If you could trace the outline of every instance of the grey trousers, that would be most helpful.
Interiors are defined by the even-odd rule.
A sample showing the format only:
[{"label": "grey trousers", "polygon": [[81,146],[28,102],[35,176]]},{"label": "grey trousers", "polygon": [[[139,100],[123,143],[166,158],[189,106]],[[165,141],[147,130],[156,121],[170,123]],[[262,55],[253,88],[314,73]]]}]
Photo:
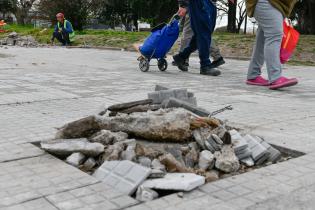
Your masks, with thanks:
[{"label": "grey trousers", "polygon": [[248,71],[247,79],[254,79],[261,74],[261,70],[265,60],[268,73],[269,82],[273,82],[279,78],[282,74],[282,69],[280,59],[280,51],[283,34],[283,20],[284,18],[281,12],[279,11],[270,4],[268,0],[259,0],[256,6],[254,16],[258,23],[258,28],[256,37],[256,41],[250,64]]},{"label": "grey trousers", "polygon": [[[184,22],[180,23],[183,25],[183,33],[180,44],[180,52],[184,50],[189,44],[194,34],[194,33],[191,27],[189,13],[187,13],[187,15],[181,20]],[[222,57],[220,50],[216,45],[213,39],[211,41],[210,54],[214,61],[215,61]]]}]

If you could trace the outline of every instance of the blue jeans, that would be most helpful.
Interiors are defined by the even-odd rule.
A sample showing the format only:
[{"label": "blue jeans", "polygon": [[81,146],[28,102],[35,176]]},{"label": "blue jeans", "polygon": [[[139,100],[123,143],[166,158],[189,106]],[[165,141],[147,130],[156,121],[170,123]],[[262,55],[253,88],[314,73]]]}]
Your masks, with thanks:
[{"label": "blue jeans", "polygon": [[211,63],[209,56],[210,52],[209,51],[211,44],[211,36],[214,30],[216,23],[217,9],[215,5],[209,0],[192,0],[189,4],[189,10],[191,25],[194,35],[191,40],[188,47],[187,47],[178,55],[184,59],[188,59],[192,53],[198,49],[199,53],[200,63],[201,67],[209,66]]}]

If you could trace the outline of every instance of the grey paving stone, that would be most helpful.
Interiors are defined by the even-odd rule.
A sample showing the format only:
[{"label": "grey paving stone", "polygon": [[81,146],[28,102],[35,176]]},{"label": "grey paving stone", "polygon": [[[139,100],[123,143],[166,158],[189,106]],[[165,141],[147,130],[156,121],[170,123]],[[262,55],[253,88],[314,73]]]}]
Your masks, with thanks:
[{"label": "grey paving stone", "polygon": [[197,175],[192,173],[168,173],[162,178],[153,179],[149,179],[143,182],[142,185],[143,186],[147,188],[156,189],[167,190],[188,191],[190,191],[204,184],[206,179],[202,176]]},{"label": "grey paving stone", "polygon": [[0,163],[2,162],[16,160],[24,158],[34,157],[39,156],[44,154],[44,151],[43,151],[37,147],[31,144],[25,143],[27,144],[16,144],[12,142],[5,142],[1,143],[0,141]]},{"label": "grey paving stone", "polygon": [[45,199],[44,198],[40,198],[38,199],[37,199],[29,201],[19,204],[8,207],[6,207],[0,208],[2,210],[58,210],[57,208],[50,203]]},{"label": "grey paving stone", "polygon": [[102,166],[97,169],[93,175],[97,179],[128,195],[133,194],[139,185],[150,175],[151,171],[150,169],[134,163],[125,159],[124,161],[108,161],[102,164]]},{"label": "grey paving stone", "polygon": [[[12,191],[0,200],[0,207],[9,206],[20,203],[39,198],[43,196],[73,189],[98,182],[96,179],[61,161],[49,155],[43,155],[43,156],[31,158],[10,162],[0,163],[0,171],[7,171],[7,178],[4,182],[0,181],[0,194],[12,188]],[[17,179],[15,174],[28,171],[34,173],[30,176],[21,177]],[[84,185],[79,182],[80,179],[86,179],[86,183]],[[14,171],[10,170],[14,168]]]},{"label": "grey paving stone", "polygon": [[[47,48],[36,49],[10,48],[0,52],[15,55],[9,58],[1,58],[0,77],[0,144],[5,143],[23,144],[23,143],[40,141],[52,138],[56,132],[55,128],[73,120],[87,116],[104,107],[119,102],[125,102],[144,99],[156,83],[172,88],[187,88],[195,92],[199,104],[211,112],[221,108],[223,104],[233,104],[234,111],[221,113],[217,117],[223,120],[227,119],[232,123],[236,123],[239,128],[249,129],[255,134],[263,137],[270,143],[308,153],[315,151],[314,137],[315,133],[313,128],[315,124],[313,117],[315,113],[314,106],[315,100],[313,67],[284,66],[286,75],[301,78],[302,82],[297,86],[278,92],[272,92],[265,88],[257,88],[246,86],[243,82],[245,73],[239,69],[247,69],[248,61],[227,60],[226,64],[222,67],[224,71],[233,76],[229,77],[223,76],[209,82],[209,78],[200,76],[198,70],[198,58],[192,57],[190,63],[192,68],[189,74],[178,73],[175,67],[169,67],[167,74],[162,74],[153,70],[146,75],[137,70],[136,53],[91,50]],[[81,177],[75,171],[65,168],[58,164],[54,168],[54,162],[46,162],[50,167],[46,167],[41,164],[24,164],[28,167],[21,166],[12,162],[0,165],[0,200],[6,200],[14,203],[38,196],[51,195],[61,191],[73,190],[75,186],[90,185],[91,177]],[[254,190],[262,190],[268,185],[258,180],[265,176],[272,177],[274,185],[281,183],[279,175],[285,177],[283,183],[289,182],[293,187],[302,188],[298,192],[274,198],[273,202],[264,197],[257,209],[289,209],[312,208],[315,204],[310,200],[314,197],[311,192],[313,177],[304,174],[307,170],[299,168],[299,171],[294,172],[295,168],[302,166],[314,170],[313,160],[298,160],[289,164],[285,162],[270,166],[270,171],[265,171],[261,173],[248,173],[235,177],[240,177],[241,183],[228,178],[234,184],[241,184]],[[99,208],[94,204],[95,209],[109,209],[116,206],[108,201],[99,204]],[[215,205],[211,205],[205,201],[202,209],[220,209]],[[102,193],[107,197],[116,197],[120,193],[109,193],[111,187],[107,193]],[[34,155],[26,149],[21,158],[30,157]],[[1,155],[8,160],[15,160],[16,156]],[[191,203],[190,207],[200,203],[205,200],[201,199]],[[167,203],[160,202],[161,206],[175,209]],[[30,64],[35,57],[38,67]],[[14,191],[20,192],[18,196],[14,199]],[[64,174],[73,174],[72,180]],[[60,64],[61,68],[55,68],[56,63]],[[2,189],[10,189],[10,193]],[[35,178],[30,181],[29,176]],[[89,73],[85,73],[88,67]],[[153,207],[160,203],[156,202]],[[243,177],[247,179],[244,183]]]}]

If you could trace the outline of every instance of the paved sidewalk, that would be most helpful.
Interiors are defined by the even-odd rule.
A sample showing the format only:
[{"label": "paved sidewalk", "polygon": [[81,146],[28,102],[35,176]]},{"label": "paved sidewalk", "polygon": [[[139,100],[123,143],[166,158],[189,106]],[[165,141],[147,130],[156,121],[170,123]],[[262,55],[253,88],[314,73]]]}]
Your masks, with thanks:
[{"label": "paved sidewalk", "polygon": [[[152,66],[149,72],[143,73],[138,70],[137,54],[128,52],[58,48],[54,49],[1,48],[0,63],[0,210],[34,209],[121,209],[129,207],[133,209],[281,209],[314,209],[315,183],[315,84],[314,67],[285,67],[284,75],[297,77],[301,82],[298,86],[280,91],[270,91],[266,88],[245,86],[244,82],[248,62],[231,60],[222,68],[223,75],[218,78],[199,76],[197,58],[192,59],[193,69],[188,73],[180,72],[172,66],[164,73],[158,71],[156,66]],[[306,155],[299,158],[205,185],[199,189],[186,194],[181,198],[175,194],[144,204],[139,204],[133,199],[119,193],[84,173],[43,152],[30,143],[52,138],[57,128],[70,121],[98,112],[102,107],[118,102],[123,102],[145,98],[147,93],[153,90],[155,84],[178,88],[184,87],[196,93],[199,104],[210,111],[214,111],[226,105],[233,105],[234,109],[217,116],[253,133],[263,136],[270,143],[306,153]]]}]

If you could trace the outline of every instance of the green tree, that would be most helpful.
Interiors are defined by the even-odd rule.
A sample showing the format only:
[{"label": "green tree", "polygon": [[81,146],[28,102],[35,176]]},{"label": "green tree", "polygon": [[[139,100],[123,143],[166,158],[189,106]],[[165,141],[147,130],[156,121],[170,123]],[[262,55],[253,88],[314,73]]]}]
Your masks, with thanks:
[{"label": "green tree", "polygon": [[89,17],[93,15],[94,11],[96,10],[99,5],[100,0],[73,0],[69,1],[61,0],[41,0],[38,6],[38,8],[42,16],[45,16],[50,19],[54,24],[56,21],[56,14],[60,12],[64,13],[67,19],[72,22],[74,28],[78,30],[82,30],[84,25],[86,24]]},{"label": "green tree", "polygon": [[13,0],[0,0],[0,13],[2,13],[2,19],[5,19],[6,15],[7,14],[13,12],[14,12],[14,4]]}]

